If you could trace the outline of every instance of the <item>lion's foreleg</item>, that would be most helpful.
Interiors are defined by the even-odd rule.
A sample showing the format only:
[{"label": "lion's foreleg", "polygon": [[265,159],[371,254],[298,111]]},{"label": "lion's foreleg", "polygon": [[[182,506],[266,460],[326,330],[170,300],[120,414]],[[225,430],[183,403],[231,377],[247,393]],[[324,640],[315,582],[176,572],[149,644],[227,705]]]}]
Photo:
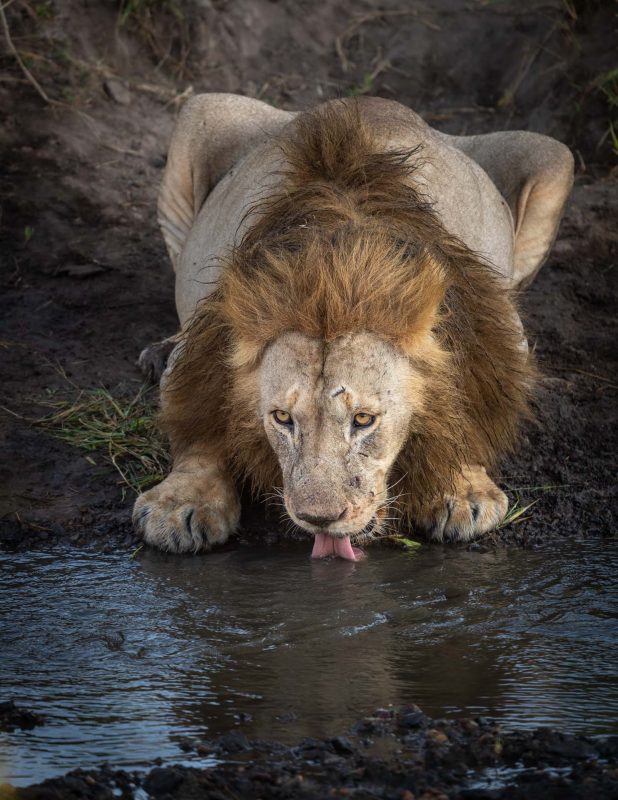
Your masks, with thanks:
[{"label": "lion's foreleg", "polygon": [[496,528],[504,518],[508,507],[507,497],[489,477],[483,466],[464,467],[455,481],[453,493],[427,505],[421,511],[418,517],[418,523],[435,541],[469,541]]},{"label": "lion's foreleg", "polygon": [[196,552],[210,549],[212,545],[224,543],[237,527],[240,516],[240,503],[234,482],[212,453],[195,446],[190,452],[176,458],[173,469],[169,476],[159,484],[138,497],[133,510],[133,521],[145,542],[159,549],[174,552]]}]

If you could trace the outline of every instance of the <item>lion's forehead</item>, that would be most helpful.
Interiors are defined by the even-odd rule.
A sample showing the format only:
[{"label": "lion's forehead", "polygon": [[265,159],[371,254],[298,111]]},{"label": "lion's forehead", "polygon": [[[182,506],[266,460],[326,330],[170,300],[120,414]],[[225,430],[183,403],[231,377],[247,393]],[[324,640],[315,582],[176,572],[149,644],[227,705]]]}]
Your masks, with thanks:
[{"label": "lion's forehead", "polygon": [[261,392],[264,411],[272,410],[272,406],[280,406],[300,414],[312,414],[319,410],[323,412],[327,410],[336,417],[344,416],[355,409],[379,412],[389,406],[399,404],[406,399],[406,389],[411,370],[407,358],[388,343],[373,334],[362,332],[345,336],[327,344],[296,333],[285,334],[272,344],[265,355],[261,370]]},{"label": "lion's forehead", "polygon": [[323,375],[323,393],[328,396],[337,395],[343,387],[343,394],[361,403],[377,400],[385,401],[400,389],[410,369],[407,359],[392,346],[373,335],[362,333],[335,341],[329,346],[324,360]]}]

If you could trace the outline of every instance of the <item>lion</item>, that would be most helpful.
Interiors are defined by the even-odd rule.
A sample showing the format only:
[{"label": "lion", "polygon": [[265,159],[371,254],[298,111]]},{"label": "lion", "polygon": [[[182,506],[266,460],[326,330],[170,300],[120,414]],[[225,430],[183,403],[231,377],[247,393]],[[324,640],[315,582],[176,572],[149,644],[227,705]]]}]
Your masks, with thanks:
[{"label": "lion", "polygon": [[314,537],[313,556],[337,555],[353,561],[364,555],[358,546],[404,524],[436,541],[466,541],[494,529],[505,517],[508,498],[487,474],[516,444],[520,422],[529,412],[535,369],[516,304],[516,294],[531,282],[550,251],[573,180],[573,158],[564,144],[528,131],[457,137],[434,131],[414,112],[396,102],[377,98],[335,100],[303,113],[281,111],[255,99],[226,94],[205,94],[189,100],[176,123],[159,198],[159,221],[175,271],[179,334],[140,356],[147,368],[173,348],[161,380],[161,425],[171,444],[174,468],[160,484],[137,497],[133,521],[146,543],[171,552],[197,552],[224,543],[240,524],[239,484],[248,481],[255,493],[275,495],[296,527]]}]

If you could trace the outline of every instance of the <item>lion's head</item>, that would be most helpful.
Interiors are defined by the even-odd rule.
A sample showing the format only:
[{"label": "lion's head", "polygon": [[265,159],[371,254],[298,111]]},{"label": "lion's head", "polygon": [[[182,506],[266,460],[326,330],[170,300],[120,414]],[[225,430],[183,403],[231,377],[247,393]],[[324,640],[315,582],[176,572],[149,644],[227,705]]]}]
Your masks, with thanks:
[{"label": "lion's head", "polygon": [[406,438],[411,415],[421,402],[422,392],[408,359],[393,345],[368,332],[345,334],[329,343],[298,333],[284,333],[266,351],[259,370],[260,408],[264,429],[281,467],[284,504],[291,518],[297,525],[312,532],[324,531],[339,536],[355,534],[368,527],[388,504],[387,477]]},{"label": "lion's head", "polygon": [[192,440],[203,442],[240,476],[248,477],[257,491],[280,489],[290,518],[305,530],[344,538],[379,527],[391,516],[388,507],[393,498],[389,485],[397,481],[398,511],[413,518],[421,506],[449,490],[456,472],[465,464],[487,464],[513,444],[518,420],[526,408],[531,370],[513,303],[499,276],[461,242],[448,234],[414,183],[414,152],[378,152],[353,104],[343,103],[300,116],[281,145],[286,162],[284,185],[254,209],[248,232],[225,263],[220,286],[196,311],[163,393],[163,425],[177,448],[190,448]]}]

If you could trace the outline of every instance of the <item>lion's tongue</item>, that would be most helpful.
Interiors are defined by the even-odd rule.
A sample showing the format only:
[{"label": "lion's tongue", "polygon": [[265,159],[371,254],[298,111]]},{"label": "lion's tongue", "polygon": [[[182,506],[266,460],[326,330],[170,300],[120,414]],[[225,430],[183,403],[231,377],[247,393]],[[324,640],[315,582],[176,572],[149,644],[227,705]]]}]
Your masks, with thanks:
[{"label": "lion's tongue", "polygon": [[325,533],[316,533],[312,553],[312,558],[322,558],[333,555],[352,561],[357,561],[365,557],[364,552],[359,548],[353,547],[348,536],[341,538],[331,536]]}]

